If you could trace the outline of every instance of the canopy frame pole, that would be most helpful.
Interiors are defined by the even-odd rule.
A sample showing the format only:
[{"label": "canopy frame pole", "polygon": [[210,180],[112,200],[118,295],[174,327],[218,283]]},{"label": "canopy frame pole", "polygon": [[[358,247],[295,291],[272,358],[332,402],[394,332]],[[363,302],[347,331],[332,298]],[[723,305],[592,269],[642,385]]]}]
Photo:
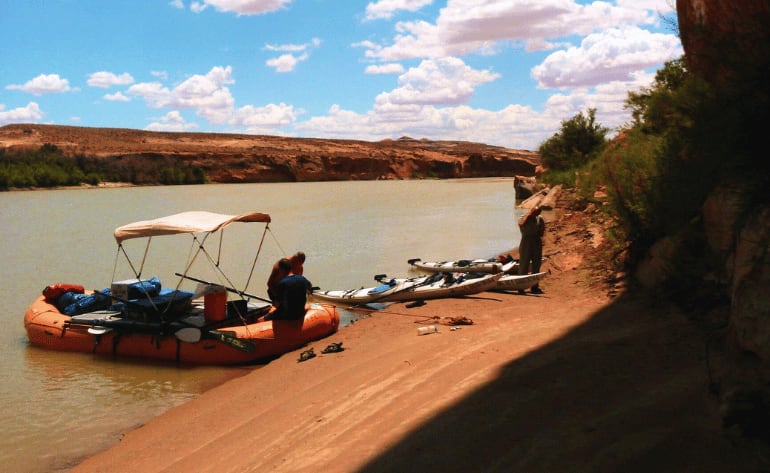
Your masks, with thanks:
[{"label": "canopy frame pole", "polygon": [[117,267],[118,255],[122,252],[132,272],[138,280],[139,276],[139,273],[137,273],[136,269],[131,259],[127,253],[122,243],[119,243],[116,255],[113,271],[113,275],[112,279],[114,280],[117,272]]},{"label": "canopy frame pole", "polygon": [[253,261],[252,266],[245,284],[243,291],[248,289],[250,282],[255,270],[259,257],[261,253],[266,235],[269,229],[269,224],[267,224],[264,229],[261,236],[258,248]]},{"label": "canopy frame pole", "polygon": [[136,275],[137,279],[141,279],[141,274],[143,273],[143,269],[146,262],[152,240],[152,236],[148,237],[143,256],[142,257],[139,273],[139,274]]},{"label": "canopy frame pole", "polygon": [[219,268],[221,261],[223,243],[224,233],[224,228],[222,228],[220,232],[219,239],[219,243],[217,253],[217,258],[215,266]]},{"label": "canopy frame pole", "polygon": [[206,233],[206,235],[199,241],[198,239],[197,235],[193,233],[192,235],[193,239],[193,245],[198,241],[197,249],[192,255],[185,267],[183,272],[183,276],[186,276],[192,265],[202,251],[208,258],[211,262],[211,258],[205,249],[204,244],[210,233]]}]

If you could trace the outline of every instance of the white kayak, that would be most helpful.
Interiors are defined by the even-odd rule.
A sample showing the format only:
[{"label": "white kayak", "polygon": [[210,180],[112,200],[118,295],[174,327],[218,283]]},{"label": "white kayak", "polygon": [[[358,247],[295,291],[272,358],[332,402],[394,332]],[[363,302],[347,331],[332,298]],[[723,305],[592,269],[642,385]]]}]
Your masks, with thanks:
[{"label": "white kayak", "polygon": [[[549,272],[540,272],[538,273],[524,275],[510,274],[503,273],[495,285],[489,290],[510,291],[530,289],[541,281]],[[461,274],[465,274],[465,278],[477,278],[486,275],[483,273],[458,273]],[[398,283],[408,280],[404,279],[396,279],[395,282]]]},{"label": "white kayak", "polygon": [[495,288],[498,280],[502,277],[503,273],[477,275],[479,277],[468,277],[464,273],[456,276],[451,273],[400,279],[394,278],[387,279],[383,278],[377,279],[383,284],[375,287],[347,290],[314,290],[311,295],[314,299],[348,305],[354,305],[376,303],[413,301],[470,295],[489,290]]},{"label": "white kayak", "polygon": [[415,268],[431,272],[449,272],[447,273],[460,272],[466,273],[468,272],[491,273],[501,272],[503,263],[495,259],[470,259],[449,261],[435,262],[422,261],[421,258],[409,259],[408,263]]},{"label": "white kayak", "polygon": [[494,290],[523,290],[530,289],[541,281],[548,272],[540,272],[538,273],[523,275],[505,274],[498,280]]}]

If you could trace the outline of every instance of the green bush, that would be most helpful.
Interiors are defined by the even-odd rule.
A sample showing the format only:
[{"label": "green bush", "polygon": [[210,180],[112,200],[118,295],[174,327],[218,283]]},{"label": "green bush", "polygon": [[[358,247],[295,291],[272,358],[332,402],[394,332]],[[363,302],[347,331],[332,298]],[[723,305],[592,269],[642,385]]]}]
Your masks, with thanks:
[{"label": "green bush", "polygon": [[560,131],[542,143],[538,150],[543,164],[551,170],[560,171],[579,168],[585,165],[599,153],[606,142],[606,136],[609,130],[597,123],[595,117],[596,109],[590,108],[586,113],[580,112],[568,120],[562,121]]},{"label": "green bush", "polygon": [[627,239],[643,245],[655,240],[663,233],[659,223],[658,206],[666,198],[660,195],[660,165],[662,138],[643,132],[638,127],[627,131],[607,145],[601,155],[588,166],[585,178],[581,180],[582,194],[589,195],[594,189],[603,188],[606,192],[609,205],[608,211],[615,217]]},{"label": "green bush", "polygon": [[83,184],[96,185],[103,181],[126,182],[137,184],[199,184],[207,182],[205,172],[199,167],[189,165],[178,159],[161,156],[135,156],[108,158],[99,158],[82,156],[68,157],[55,145],[45,144],[36,151],[30,152],[10,153],[0,150],[0,191],[15,188],[73,186]]}]

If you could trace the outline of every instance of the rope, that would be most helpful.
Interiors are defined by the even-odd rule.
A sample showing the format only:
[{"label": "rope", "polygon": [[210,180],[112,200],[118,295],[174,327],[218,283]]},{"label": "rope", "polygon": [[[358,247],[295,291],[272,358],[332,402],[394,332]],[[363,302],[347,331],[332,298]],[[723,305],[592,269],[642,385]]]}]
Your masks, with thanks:
[{"label": "rope", "polygon": [[371,310],[370,312],[384,313],[385,314],[402,316],[407,317],[418,318],[421,320],[416,320],[412,323],[421,324],[438,323],[444,325],[473,325],[474,322],[470,319],[465,317],[445,317],[416,314],[411,314],[382,310]]},{"label": "rope", "polygon": [[281,254],[285,255],[287,254],[286,252],[281,246],[277,238],[273,232],[273,231],[268,228],[266,228],[266,231],[270,230],[269,231],[274,241],[278,247],[281,253]]}]

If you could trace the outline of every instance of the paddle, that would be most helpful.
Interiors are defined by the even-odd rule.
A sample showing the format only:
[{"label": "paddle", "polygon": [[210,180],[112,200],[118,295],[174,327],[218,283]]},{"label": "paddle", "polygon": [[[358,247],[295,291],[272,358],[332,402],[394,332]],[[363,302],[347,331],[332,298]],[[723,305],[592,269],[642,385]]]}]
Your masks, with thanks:
[{"label": "paddle", "polygon": [[189,343],[196,343],[204,336],[219,341],[229,346],[248,353],[256,351],[256,345],[249,341],[240,339],[225,331],[207,330],[192,326],[182,321],[173,322],[168,324],[151,323],[135,320],[118,319],[114,320],[96,319],[71,319],[68,325],[88,325],[100,332],[99,328],[129,332],[150,334],[160,336],[172,334],[181,341]]},{"label": "paddle", "polygon": [[[120,323],[116,320],[110,321],[102,319],[85,320],[77,319],[73,319],[74,323],[81,323],[85,325],[100,326],[114,328],[123,328],[124,330],[143,331],[146,333],[156,333],[159,331],[161,336],[165,334],[164,327],[173,328],[174,335],[181,341],[186,341],[196,338],[191,335],[191,330],[187,330],[180,335],[176,335],[180,330],[187,329],[193,329],[198,330],[200,334],[195,342],[199,341],[205,333],[209,338],[213,338],[234,348],[250,353],[256,349],[255,345],[249,341],[241,340],[231,335],[214,330],[206,330],[192,325],[181,320],[166,324],[150,323],[134,320],[128,320],[120,319]],[[142,306],[132,301],[94,290],[94,293],[109,297],[129,305]]]},{"label": "paddle", "polygon": [[269,303],[272,303],[272,301],[268,299],[244,292],[231,287],[223,286],[219,284],[203,280],[179,273],[175,273],[175,275],[192,281],[204,284],[210,285],[214,285],[223,287],[226,291],[237,294],[241,296],[245,296]]}]

